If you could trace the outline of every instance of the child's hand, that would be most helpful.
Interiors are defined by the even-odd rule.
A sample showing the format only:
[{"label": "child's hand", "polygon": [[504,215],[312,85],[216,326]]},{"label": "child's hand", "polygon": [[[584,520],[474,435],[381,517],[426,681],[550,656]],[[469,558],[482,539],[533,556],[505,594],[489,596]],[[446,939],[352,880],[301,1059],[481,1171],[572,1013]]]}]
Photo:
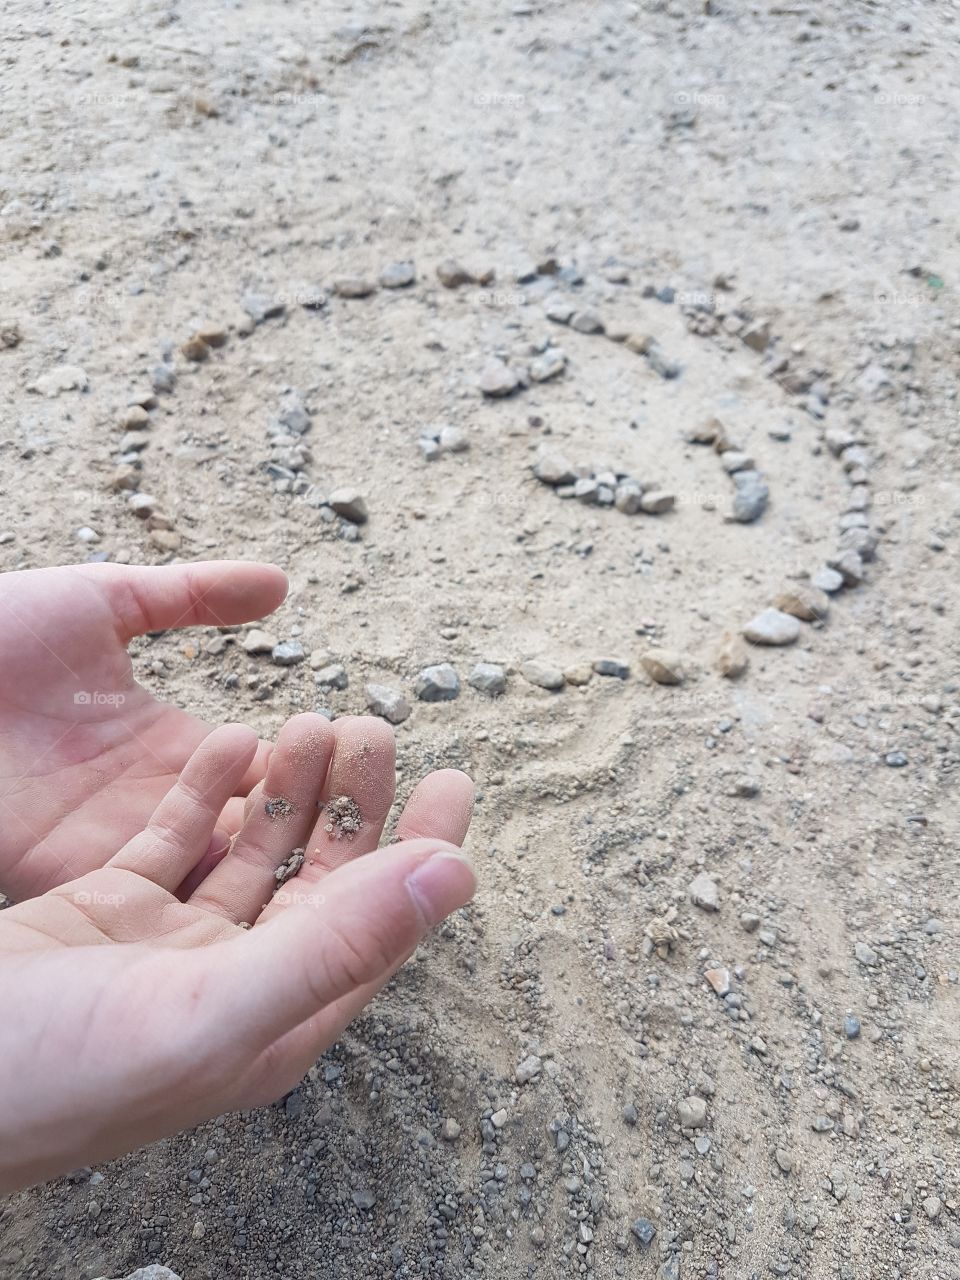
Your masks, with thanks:
[{"label": "child's hand", "polygon": [[[103,564],[37,570],[0,575],[0,890],[20,901],[99,867],[143,826],[211,726],[179,709],[158,701],[134,681],[126,646],[132,638],[150,631],[198,625],[227,625],[257,619],[277,608],[286,593],[285,575],[273,566],[224,561],[151,568]],[[243,797],[264,774],[266,747],[236,784],[238,798],[227,806],[218,842],[222,848],[242,818]]]},{"label": "child's hand", "polygon": [[[205,852],[222,807],[238,791],[257,750],[257,736],[244,726],[223,727],[206,737],[142,831],[101,869],[0,914],[0,1037],[0,1192],[111,1157],[226,1111],[265,1103],[288,1091],[407,958],[430,927],[470,899],[474,875],[456,849],[466,834],[472,800],[471,780],[452,769],[431,774],[415,789],[397,825],[397,845],[375,852],[394,794],[393,733],[381,720],[300,715],[280,733],[261,792],[250,796],[247,819],[230,852],[184,903],[173,894]],[[297,848],[305,851],[299,872],[278,886],[277,870]],[[354,802],[317,808],[345,795]]]}]

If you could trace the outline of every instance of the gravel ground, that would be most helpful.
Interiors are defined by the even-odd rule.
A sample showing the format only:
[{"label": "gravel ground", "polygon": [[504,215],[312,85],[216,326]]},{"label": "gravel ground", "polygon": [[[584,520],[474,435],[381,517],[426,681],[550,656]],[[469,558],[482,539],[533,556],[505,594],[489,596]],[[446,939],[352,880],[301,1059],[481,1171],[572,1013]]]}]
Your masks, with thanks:
[{"label": "gravel ground", "polygon": [[480,790],[469,846],[482,878],[476,902],[447,923],[292,1095],[0,1204],[0,1278],[90,1280],[163,1263],[185,1280],[595,1276],[695,1280],[946,1280],[959,1274],[957,769],[960,753],[958,338],[956,5],[594,3],[347,6],[104,2],[54,7],[9,0],[2,39],[0,567],[231,556],[275,560],[291,574],[289,601],[262,627],[138,641],[138,678],[177,703],[272,734],[293,711],[376,712],[397,725],[400,797],[432,766],[464,767]]}]

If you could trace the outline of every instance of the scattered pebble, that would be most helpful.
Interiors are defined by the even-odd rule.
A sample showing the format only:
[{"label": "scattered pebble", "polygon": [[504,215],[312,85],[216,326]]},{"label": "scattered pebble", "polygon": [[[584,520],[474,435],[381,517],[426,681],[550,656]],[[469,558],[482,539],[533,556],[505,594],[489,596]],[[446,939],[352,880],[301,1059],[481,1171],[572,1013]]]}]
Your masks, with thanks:
[{"label": "scattered pebble", "polygon": [[649,1219],[642,1217],[638,1217],[631,1225],[631,1231],[642,1247],[646,1248],[651,1244],[657,1234],[655,1225]]},{"label": "scattered pebble", "polygon": [[779,594],[774,601],[774,608],[804,621],[825,620],[829,611],[829,599],[825,592],[813,586],[804,584],[790,587]]},{"label": "scattered pebble", "polygon": [[328,504],[336,513],[345,519],[357,525],[364,524],[368,518],[368,510],[365,500],[357,490],[345,487],[336,490],[328,496]]},{"label": "scattered pebble", "polygon": [[754,645],[775,646],[784,646],[794,643],[799,637],[801,629],[799,618],[775,608],[767,608],[748,623],[743,630],[744,637]]},{"label": "scattered pebble", "polygon": [[730,992],[730,973],[728,969],[724,968],[711,968],[704,971],[704,977],[717,996],[724,997]]},{"label": "scattered pebble", "polygon": [[412,709],[410,702],[398,691],[386,685],[371,682],[366,685],[367,706],[371,714],[382,717],[392,724],[402,723],[410,716]]},{"label": "scattered pebble", "polygon": [[824,566],[812,573],[810,580],[812,587],[828,594],[833,594],[840,590],[844,583],[842,575],[835,569]]},{"label": "scattered pebble", "polygon": [[413,262],[408,261],[387,264],[380,272],[379,281],[381,286],[388,289],[397,289],[409,287],[415,283],[416,275]]},{"label": "scattered pebble", "polygon": [[506,674],[501,666],[482,662],[475,665],[468,678],[468,682],[471,687],[483,693],[495,696],[502,694],[506,688]]},{"label": "scattered pebble", "polygon": [[531,1054],[524,1058],[516,1069],[515,1076],[518,1083],[525,1084],[538,1077],[542,1069],[542,1061],[540,1057]]},{"label": "scattered pebble", "polygon": [[356,276],[346,276],[335,279],[333,283],[333,291],[336,296],[346,299],[359,299],[367,297],[376,292],[376,284],[368,279]]},{"label": "scattered pebble", "polygon": [[627,662],[613,658],[598,658],[593,663],[593,671],[599,675],[624,680],[628,678],[630,673],[630,668]]},{"label": "scattered pebble", "polygon": [[436,702],[456,699],[460,691],[460,682],[457,673],[450,664],[444,663],[426,667],[419,672],[415,681],[415,694],[421,700],[427,702]]},{"label": "scattered pebble", "polygon": [[852,1015],[846,1015],[843,1020],[843,1029],[845,1037],[849,1040],[858,1039],[861,1033],[861,1024],[860,1019]]},{"label": "scattered pebble", "polygon": [[679,1102],[677,1109],[678,1117],[680,1124],[683,1128],[700,1128],[705,1124],[707,1115],[707,1102],[702,1098],[696,1095],[692,1095]]},{"label": "scattered pebble", "polygon": [[740,635],[732,632],[726,632],[722,638],[716,654],[716,667],[721,675],[730,679],[735,679],[744,673],[747,668],[749,661],[748,651],[743,639]]},{"label": "scattered pebble", "polygon": [[520,668],[520,673],[529,683],[542,688],[553,691],[563,688],[566,682],[563,673],[559,668],[534,660],[521,663]]},{"label": "scattered pebble", "polygon": [[688,894],[693,905],[705,911],[714,912],[719,911],[719,891],[716,881],[705,872],[700,872],[688,886]]},{"label": "scattered pebble", "polygon": [[317,686],[328,689],[345,690],[348,686],[348,674],[344,666],[338,663],[331,663],[316,670],[314,679]]},{"label": "scattered pebble", "polygon": [[279,643],[272,648],[271,655],[273,663],[278,666],[285,667],[293,666],[305,660],[306,654],[304,647],[300,642],[293,640]]},{"label": "scattered pebble", "polygon": [[361,829],[363,820],[359,806],[351,796],[341,795],[329,799],[321,808],[329,816],[323,830],[337,839],[345,838],[350,839]]},{"label": "scattered pebble", "polygon": [[240,643],[246,653],[251,654],[271,653],[279,642],[276,636],[258,628],[253,628],[247,632]]},{"label": "scattered pebble", "polygon": [[743,470],[735,473],[732,477],[735,487],[732,514],[734,520],[741,523],[751,523],[758,519],[766,509],[769,499],[769,487],[759,472],[752,470]]},{"label": "scattered pebble", "polygon": [[662,685],[678,685],[683,683],[685,677],[682,658],[678,653],[672,650],[660,648],[652,648],[641,656],[641,664],[643,668],[653,681]]},{"label": "scattered pebble", "polygon": [[520,376],[517,371],[500,359],[495,358],[488,361],[480,375],[479,384],[480,389],[484,396],[491,398],[502,398],[508,396],[517,390],[521,384]]}]

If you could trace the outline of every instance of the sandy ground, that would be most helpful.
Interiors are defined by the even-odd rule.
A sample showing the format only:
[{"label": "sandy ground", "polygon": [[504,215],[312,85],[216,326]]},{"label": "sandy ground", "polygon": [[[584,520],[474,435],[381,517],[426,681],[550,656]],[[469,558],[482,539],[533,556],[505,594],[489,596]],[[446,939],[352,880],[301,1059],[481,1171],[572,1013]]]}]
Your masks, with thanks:
[{"label": "sandy ground", "polygon": [[[286,668],[197,634],[145,640],[134,658],[144,684],[214,719],[243,718],[268,736],[296,709],[364,712],[369,680],[401,690],[415,705],[397,731],[400,796],[431,766],[464,767],[480,789],[469,845],[482,877],[477,902],[450,922],[294,1094],[271,1109],[233,1117],[0,1205],[0,1277],[112,1278],[154,1261],[191,1280],[418,1276],[947,1279],[960,1274],[957,853],[960,704],[957,627],[958,413],[956,4],[628,4],[390,3],[367,8],[284,3],[46,5],[9,0],[2,29],[0,566],[12,570],[102,557],[147,563],[212,556],[272,559],[289,571],[292,591],[269,631],[303,645],[311,660]],[[732,681],[716,671],[717,645],[848,544],[872,539],[862,576],[787,648],[750,647],[748,670]],[[675,496],[673,511],[633,515],[560,497],[531,470],[545,445],[588,472],[618,471]],[[733,486],[715,449],[687,439],[717,415],[768,482],[769,508],[750,525],[727,520]],[[549,692],[523,678],[527,660],[567,669],[620,658],[631,672]],[[480,377],[495,356],[526,372],[545,353],[563,370],[499,400],[482,395]],[[431,705],[413,697],[417,671],[444,661],[460,673],[460,697]],[[154,520],[138,520],[111,483],[124,450],[142,460],[131,482],[154,499]],[[415,282],[349,299],[333,284],[411,261]],[[462,429],[470,448],[427,461],[417,440],[442,423]],[[679,653],[685,682],[659,686],[641,664],[651,646]],[[367,524],[333,520],[322,499],[343,486],[363,494]],[[269,439],[273,423],[299,397],[311,420],[302,441]],[[507,692],[494,699],[466,683],[477,661],[505,667]],[[179,350],[199,326],[226,338],[197,364]],[[435,269],[448,258],[489,281],[445,289]],[[600,316],[606,335],[546,318],[561,305]],[[120,440],[131,399],[149,405],[145,439]],[[861,496],[871,534],[839,533],[854,488]],[[664,378],[626,336],[651,336],[677,376]],[[253,293],[284,307],[256,324],[243,306]],[[696,906],[690,885],[706,872],[719,909]],[[317,687],[316,668],[344,666],[346,689]],[[157,365],[177,380],[150,400]]]}]

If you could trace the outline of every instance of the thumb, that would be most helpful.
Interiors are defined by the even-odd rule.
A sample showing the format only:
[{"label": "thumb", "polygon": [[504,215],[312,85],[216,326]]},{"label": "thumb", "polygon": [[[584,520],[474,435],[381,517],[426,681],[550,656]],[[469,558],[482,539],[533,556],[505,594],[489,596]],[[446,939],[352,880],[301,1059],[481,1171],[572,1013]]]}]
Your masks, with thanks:
[{"label": "thumb", "polygon": [[287,576],[275,565],[223,560],[156,566],[91,565],[107,596],[116,618],[119,635],[124,645],[134,636],[148,632],[200,625],[225,626],[258,619],[274,611],[287,595]]},{"label": "thumb", "polygon": [[422,839],[399,844],[344,864],[317,884],[292,878],[285,887],[291,904],[244,936],[215,945],[204,952],[204,992],[218,1006],[205,1012],[243,1040],[244,1053],[258,1052],[342,996],[387,975],[413,950],[429,930],[472,898],[477,883],[471,865],[456,847]]}]

